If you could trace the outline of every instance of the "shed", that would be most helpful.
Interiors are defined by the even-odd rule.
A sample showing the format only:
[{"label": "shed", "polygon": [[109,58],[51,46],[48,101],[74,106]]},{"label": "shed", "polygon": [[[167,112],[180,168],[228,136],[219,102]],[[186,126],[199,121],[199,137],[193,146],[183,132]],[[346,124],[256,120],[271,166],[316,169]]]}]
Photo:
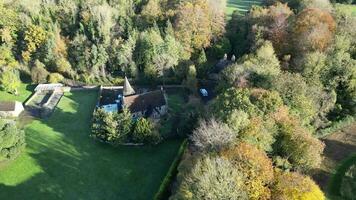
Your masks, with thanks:
[{"label": "shed", "polygon": [[23,107],[22,103],[15,101],[9,102],[11,101],[1,101],[0,104],[0,117],[17,117],[24,111],[24,107]]}]

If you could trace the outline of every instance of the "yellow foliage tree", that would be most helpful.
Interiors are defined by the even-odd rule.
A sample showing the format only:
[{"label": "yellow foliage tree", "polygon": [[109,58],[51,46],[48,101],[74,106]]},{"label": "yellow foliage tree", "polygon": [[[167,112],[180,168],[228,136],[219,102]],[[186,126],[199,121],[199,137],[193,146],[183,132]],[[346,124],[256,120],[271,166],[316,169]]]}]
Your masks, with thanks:
[{"label": "yellow foliage tree", "polygon": [[272,183],[274,175],[273,174],[273,168],[271,160],[267,156],[265,152],[261,151],[255,147],[243,142],[233,148],[225,150],[221,152],[221,156],[231,161],[236,168],[243,173],[246,178],[245,182],[244,182],[248,192],[249,199],[256,200],[261,200],[270,199],[271,194],[270,192],[269,185]]},{"label": "yellow foliage tree", "polygon": [[325,196],[318,186],[308,177],[295,172],[276,172],[275,176],[275,180],[274,184],[272,188],[272,198],[278,200],[324,200]]}]

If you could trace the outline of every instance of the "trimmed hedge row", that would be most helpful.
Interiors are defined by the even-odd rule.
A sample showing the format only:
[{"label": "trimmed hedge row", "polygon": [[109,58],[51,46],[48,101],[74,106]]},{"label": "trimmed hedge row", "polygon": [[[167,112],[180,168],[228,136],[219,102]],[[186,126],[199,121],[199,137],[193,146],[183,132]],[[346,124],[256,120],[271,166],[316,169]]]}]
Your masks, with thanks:
[{"label": "trimmed hedge row", "polygon": [[343,119],[339,121],[333,122],[331,126],[327,128],[317,131],[316,135],[319,139],[320,138],[327,136],[332,133],[350,125],[356,121],[356,118],[352,116],[348,116]]},{"label": "trimmed hedge row", "polygon": [[168,199],[170,195],[170,191],[169,191],[171,183],[172,183],[178,172],[177,168],[184,153],[186,149],[188,144],[188,140],[186,138],[182,143],[171,165],[158,190],[154,197],[154,200],[161,200]]}]

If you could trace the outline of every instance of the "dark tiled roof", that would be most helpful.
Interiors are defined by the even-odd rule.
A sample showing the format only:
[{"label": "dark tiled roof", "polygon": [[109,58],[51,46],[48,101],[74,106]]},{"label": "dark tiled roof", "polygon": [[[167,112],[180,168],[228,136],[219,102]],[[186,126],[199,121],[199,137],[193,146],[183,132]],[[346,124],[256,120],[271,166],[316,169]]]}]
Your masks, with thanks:
[{"label": "dark tiled roof", "polygon": [[142,111],[146,111],[149,107],[153,108],[160,107],[166,105],[166,102],[163,91],[157,90],[159,91],[155,91],[142,94],[135,95],[124,97],[124,102],[123,100],[124,106],[125,106],[133,113]]},{"label": "dark tiled roof", "polygon": [[0,111],[14,111],[15,109],[16,102],[13,102],[3,101],[1,102],[0,103]]}]

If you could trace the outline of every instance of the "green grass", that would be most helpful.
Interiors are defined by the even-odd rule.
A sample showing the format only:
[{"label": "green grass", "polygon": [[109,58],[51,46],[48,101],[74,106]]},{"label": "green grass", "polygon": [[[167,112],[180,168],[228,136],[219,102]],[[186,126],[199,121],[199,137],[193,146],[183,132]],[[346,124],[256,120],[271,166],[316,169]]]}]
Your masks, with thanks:
[{"label": "green grass", "polygon": [[19,90],[18,88],[19,95],[16,95],[18,96],[9,93],[5,91],[0,90],[0,101],[18,101],[23,102],[29,98],[32,93],[33,90],[35,86],[34,85],[22,84],[21,83]]},{"label": "green grass", "polygon": [[152,199],[176,154],[182,140],[169,140],[160,145],[153,147],[149,146],[139,147],[119,147],[115,148],[108,145],[96,142],[89,137],[91,114],[95,105],[97,94],[93,92],[78,92],[66,94],[61,100],[54,114],[47,120],[35,120],[26,126],[26,137],[27,147],[25,152],[16,160],[0,169],[0,199],[47,199],[83,199],[87,200],[94,199]]},{"label": "green grass", "polygon": [[227,0],[227,3],[226,14],[229,18],[235,10],[237,10],[242,13],[244,13],[248,11],[253,5],[262,5],[263,1],[264,0]]}]

